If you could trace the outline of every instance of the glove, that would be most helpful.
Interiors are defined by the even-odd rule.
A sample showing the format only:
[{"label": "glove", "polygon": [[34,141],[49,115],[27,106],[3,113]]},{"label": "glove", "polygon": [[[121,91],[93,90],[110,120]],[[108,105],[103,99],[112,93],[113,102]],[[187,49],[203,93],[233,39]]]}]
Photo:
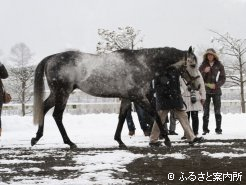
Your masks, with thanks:
[{"label": "glove", "polygon": [[215,89],[215,84],[211,83],[207,83],[205,84],[208,88],[212,89]]}]

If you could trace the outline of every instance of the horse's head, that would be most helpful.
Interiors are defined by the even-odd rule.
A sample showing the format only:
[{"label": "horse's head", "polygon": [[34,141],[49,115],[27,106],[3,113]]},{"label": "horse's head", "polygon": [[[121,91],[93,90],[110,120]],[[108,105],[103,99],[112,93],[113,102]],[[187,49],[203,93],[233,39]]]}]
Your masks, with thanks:
[{"label": "horse's head", "polygon": [[200,87],[200,83],[198,78],[200,78],[199,72],[197,66],[197,58],[195,54],[194,54],[191,45],[185,55],[183,62],[182,60],[182,64],[179,69],[181,76],[185,81],[187,86],[191,89],[196,90],[198,90]]}]

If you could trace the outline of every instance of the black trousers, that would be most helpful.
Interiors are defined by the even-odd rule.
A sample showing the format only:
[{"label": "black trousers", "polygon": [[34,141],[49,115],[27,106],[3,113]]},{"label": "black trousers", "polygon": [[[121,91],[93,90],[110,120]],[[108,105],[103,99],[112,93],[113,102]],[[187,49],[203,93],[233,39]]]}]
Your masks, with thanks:
[{"label": "black trousers", "polygon": [[189,111],[187,112],[188,118],[189,122],[190,121],[190,117],[191,117],[192,123],[192,128],[195,135],[199,134],[198,133],[199,128],[199,124],[198,111]]},{"label": "black trousers", "polygon": [[[149,124],[148,120],[152,119],[151,124],[153,121],[153,119],[151,118],[149,118],[150,117],[147,112],[146,112],[138,105],[134,103],[134,104],[137,114],[141,128],[144,131],[148,131],[150,128],[150,122]],[[133,131],[137,128],[135,128],[135,123],[134,125],[133,119],[131,114],[132,110],[131,106],[127,111],[126,119],[129,131]],[[149,119],[147,119],[148,117]]]},{"label": "black trousers", "polygon": [[214,106],[214,111],[216,123],[216,127],[215,131],[222,131],[221,126],[222,117],[221,114],[221,95],[219,94],[206,94],[206,100],[204,104],[204,108],[203,123],[203,131],[207,131],[209,130],[208,127],[209,121],[210,105],[211,99],[212,99]]}]

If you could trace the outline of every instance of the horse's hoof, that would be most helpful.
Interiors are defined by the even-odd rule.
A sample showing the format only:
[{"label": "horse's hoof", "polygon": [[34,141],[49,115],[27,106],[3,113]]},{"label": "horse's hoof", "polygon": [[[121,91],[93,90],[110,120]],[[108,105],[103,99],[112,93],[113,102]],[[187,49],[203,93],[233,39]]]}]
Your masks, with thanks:
[{"label": "horse's hoof", "polygon": [[119,144],[119,148],[123,149],[127,149],[127,146],[123,143],[121,144]]},{"label": "horse's hoof", "polygon": [[171,141],[169,140],[165,140],[164,143],[169,149],[171,146]]},{"label": "horse's hoof", "polygon": [[71,150],[73,150],[77,149],[77,145],[75,144],[71,144],[70,147]]},{"label": "horse's hoof", "polygon": [[37,142],[38,140],[36,138],[32,138],[31,141],[31,146],[34,146]]}]

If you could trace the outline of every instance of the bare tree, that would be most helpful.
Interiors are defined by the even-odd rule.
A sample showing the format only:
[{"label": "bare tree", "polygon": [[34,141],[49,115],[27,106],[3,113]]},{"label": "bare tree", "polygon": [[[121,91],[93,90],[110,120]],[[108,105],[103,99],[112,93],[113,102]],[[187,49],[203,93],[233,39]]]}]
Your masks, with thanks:
[{"label": "bare tree", "polygon": [[14,101],[21,103],[22,107],[22,116],[25,116],[26,112],[25,105],[30,100],[32,96],[32,92],[31,88],[33,84],[34,68],[35,67],[30,65],[30,61],[33,55],[27,45],[23,43],[18,43],[11,48],[10,55],[10,59],[13,63],[9,71],[10,73],[10,82],[9,87],[13,93],[14,97]]},{"label": "bare tree", "polygon": [[129,26],[125,27],[118,27],[118,30],[116,31],[112,31],[104,29],[98,29],[98,33],[100,37],[101,35],[102,41],[98,42],[97,47],[97,52],[100,53],[108,53],[116,50],[123,49],[134,49],[138,46],[137,45],[143,42],[143,37],[139,38],[140,36],[140,30],[136,30],[133,28]]},{"label": "bare tree", "polygon": [[221,34],[215,31],[211,30],[210,31],[217,35],[218,36],[214,38],[213,37],[212,42],[216,41],[221,47],[220,52],[223,54],[231,57],[236,60],[234,60],[229,64],[225,65],[226,74],[228,81],[231,85],[232,86],[239,86],[240,88],[241,105],[242,113],[245,113],[245,104],[244,89],[244,85],[246,81],[245,77],[246,67],[245,52],[246,54],[246,39],[240,39],[232,37],[229,33],[223,34]]}]

